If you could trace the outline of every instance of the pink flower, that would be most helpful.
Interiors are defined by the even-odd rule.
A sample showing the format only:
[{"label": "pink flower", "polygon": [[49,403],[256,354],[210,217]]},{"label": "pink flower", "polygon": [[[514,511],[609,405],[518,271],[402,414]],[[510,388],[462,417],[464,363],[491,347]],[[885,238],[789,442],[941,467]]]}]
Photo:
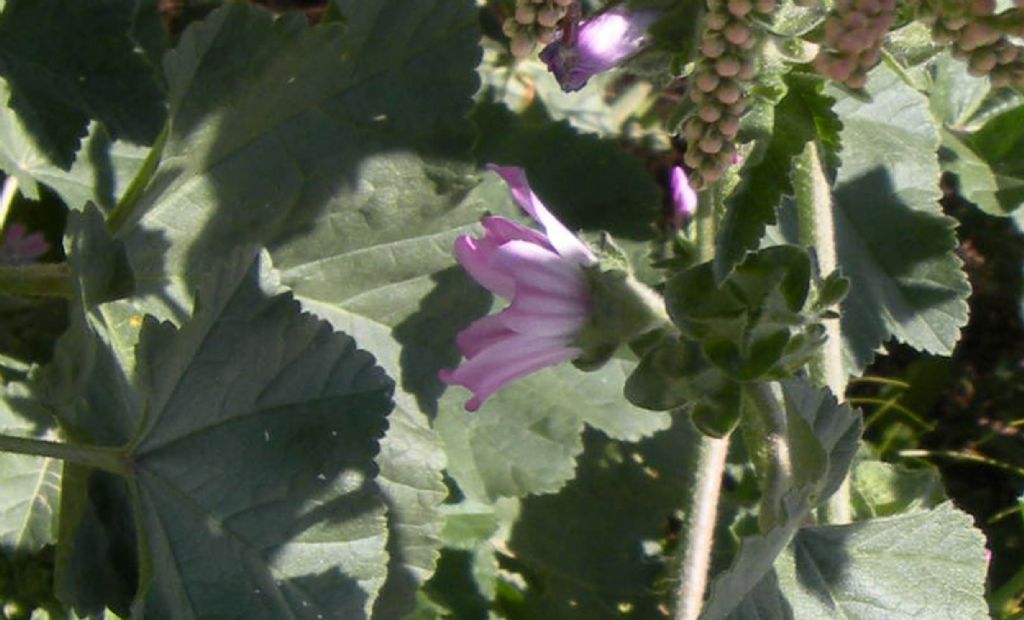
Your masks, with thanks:
[{"label": "pink flower", "polygon": [[48,252],[50,247],[41,233],[34,233],[26,235],[27,229],[22,223],[10,223],[0,245],[0,264],[11,265],[22,265],[31,263],[36,259]]},{"label": "pink flower", "polygon": [[488,397],[509,383],[537,371],[575,358],[583,352],[574,343],[576,335],[588,320],[590,313],[590,290],[582,268],[597,264],[597,260],[587,247],[550,213],[530,188],[524,171],[517,167],[501,167],[491,165],[491,169],[505,180],[517,202],[545,230],[544,234],[502,217],[486,217],[482,219],[484,235],[480,237],[463,236],[456,240],[454,250],[458,261],[477,282],[492,292],[512,301],[501,313],[477,320],[459,334],[455,340],[467,360],[455,370],[442,370],[438,376],[447,384],[464,386],[474,393],[464,407],[469,411],[476,411]]},{"label": "pink flower", "polygon": [[674,226],[678,229],[696,213],[698,199],[695,192],[691,186],[683,169],[679,166],[674,166],[671,171],[670,178],[670,186],[673,209],[672,220]]}]

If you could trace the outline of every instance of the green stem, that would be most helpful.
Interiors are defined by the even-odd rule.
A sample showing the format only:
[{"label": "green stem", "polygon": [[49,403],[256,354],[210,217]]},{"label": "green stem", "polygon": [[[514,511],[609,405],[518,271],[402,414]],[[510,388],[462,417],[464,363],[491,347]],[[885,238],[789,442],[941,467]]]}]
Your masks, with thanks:
[{"label": "green stem", "polygon": [[18,181],[16,177],[12,175],[8,175],[5,179],[3,185],[2,190],[0,190],[0,229],[4,228],[10,207],[18,191]]},{"label": "green stem", "polygon": [[154,143],[142,165],[118,202],[108,215],[106,219],[107,226],[111,233],[116,233],[131,217],[143,192],[153,177],[160,163],[169,133],[169,122],[164,127]]},{"label": "green stem", "polygon": [[[680,562],[679,581],[675,594],[675,620],[697,620],[702,608],[709,575],[711,556],[722,480],[725,469],[729,443],[729,437],[716,438],[700,435],[697,448],[697,460],[691,484],[692,500],[680,533],[682,554]],[[698,206],[694,221],[699,262],[712,260],[714,253],[715,232],[719,209],[723,208],[717,186],[713,186],[700,193]]]},{"label": "green stem", "polygon": [[94,446],[69,444],[28,438],[0,435],[0,452],[7,452],[49,458],[54,458],[127,476],[131,472],[129,459],[125,453],[119,449]]},{"label": "green stem", "polygon": [[[793,180],[795,201],[798,215],[798,231],[800,243],[814,249],[820,273],[824,276],[833,272],[838,267],[830,186],[822,165],[817,143],[811,140],[794,162]],[[810,376],[816,383],[827,386],[838,399],[843,399],[848,377],[843,368],[840,325],[837,319],[825,321],[827,338],[820,351],[810,365]],[[852,509],[848,476],[826,504],[822,516],[826,522],[839,524],[852,522]]]},{"label": "green stem", "polygon": [[0,266],[0,292],[10,295],[37,297],[62,298],[71,299],[74,294],[71,272],[65,263],[42,263],[35,264],[12,266]]},{"label": "green stem", "polygon": [[900,450],[897,455],[903,458],[944,458],[994,467],[1015,475],[1024,478],[1024,468],[1017,467],[994,459],[979,455],[961,452],[949,451],[935,451],[919,449]]}]

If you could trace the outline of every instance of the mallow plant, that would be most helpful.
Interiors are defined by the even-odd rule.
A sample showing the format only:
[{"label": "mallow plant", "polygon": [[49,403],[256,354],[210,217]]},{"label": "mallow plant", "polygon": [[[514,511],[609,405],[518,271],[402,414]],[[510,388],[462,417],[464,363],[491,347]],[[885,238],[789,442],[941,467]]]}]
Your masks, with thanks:
[{"label": "mallow plant", "polygon": [[[603,3],[565,0],[328,0],[314,12],[280,11],[289,3],[201,2],[187,10],[147,0],[8,0],[0,5],[0,161],[5,241],[0,253],[0,293],[12,300],[65,299],[68,319],[47,362],[0,357],[0,537],[6,563],[0,581],[6,618],[168,618],[863,619],[1012,617],[1022,588],[986,592],[987,542],[968,515],[945,499],[932,470],[882,462],[862,436],[865,422],[844,394],[889,341],[938,355],[950,355],[966,322],[969,293],[952,220],[942,213],[940,177],[958,178],[963,197],[1004,218],[1020,207],[1024,151],[1022,9],[1011,4],[946,1],[637,0]],[[67,214],[60,253],[15,218],[41,200],[59,200]]]}]

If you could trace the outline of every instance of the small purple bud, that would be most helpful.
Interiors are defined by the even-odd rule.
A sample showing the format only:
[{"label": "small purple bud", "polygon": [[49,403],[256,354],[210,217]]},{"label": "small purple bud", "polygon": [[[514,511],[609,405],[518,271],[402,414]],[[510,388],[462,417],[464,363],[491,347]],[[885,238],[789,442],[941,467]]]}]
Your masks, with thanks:
[{"label": "small purple bud", "polygon": [[670,188],[673,207],[672,221],[677,230],[693,217],[696,211],[698,199],[696,193],[691,186],[684,170],[679,166],[673,166],[670,175]]},{"label": "small purple bud", "polygon": [[563,37],[551,43],[541,51],[540,56],[566,93],[580,90],[592,76],[616,67],[643,49],[648,44],[647,29],[660,14],[655,11],[634,11],[620,4],[580,22],[570,38]]}]

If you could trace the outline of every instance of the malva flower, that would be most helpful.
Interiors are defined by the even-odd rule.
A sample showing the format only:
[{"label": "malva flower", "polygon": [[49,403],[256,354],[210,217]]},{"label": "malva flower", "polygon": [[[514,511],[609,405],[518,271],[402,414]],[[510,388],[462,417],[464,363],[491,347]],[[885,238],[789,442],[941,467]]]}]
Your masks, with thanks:
[{"label": "malva flower", "polygon": [[696,212],[698,199],[696,193],[690,184],[687,175],[681,166],[673,166],[670,175],[670,191],[673,211],[672,216],[673,225],[679,230]]},{"label": "malva flower", "polygon": [[620,3],[577,24],[571,24],[563,30],[560,38],[551,43],[541,51],[540,56],[566,93],[580,90],[592,76],[616,67],[643,49],[648,43],[647,29],[659,15],[658,11],[632,10]]},{"label": "malva flower", "polygon": [[574,359],[583,352],[574,340],[590,317],[591,294],[583,269],[598,264],[595,255],[551,213],[531,190],[524,171],[517,167],[501,167],[491,165],[490,169],[500,175],[508,185],[515,200],[544,230],[544,234],[502,217],[494,216],[482,218],[483,237],[462,236],[456,240],[454,248],[456,258],[474,280],[495,294],[510,300],[511,304],[501,312],[475,321],[456,336],[456,343],[466,359],[456,370],[441,370],[438,377],[447,384],[464,386],[474,393],[464,407],[469,411],[476,411],[487,398],[509,383],[544,368]]}]

